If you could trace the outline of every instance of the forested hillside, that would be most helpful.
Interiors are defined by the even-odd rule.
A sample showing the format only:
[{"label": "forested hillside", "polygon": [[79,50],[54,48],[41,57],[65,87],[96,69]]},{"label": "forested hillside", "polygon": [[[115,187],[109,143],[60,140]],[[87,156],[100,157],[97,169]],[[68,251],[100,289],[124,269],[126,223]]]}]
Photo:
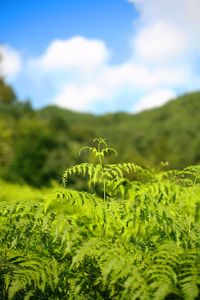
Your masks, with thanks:
[{"label": "forested hillside", "polygon": [[12,88],[1,79],[0,85],[0,176],[4,179],[16,182],[24,182],[35,186],[48,185],[54,180],[59,180],[64,170],[72,165],[84,161],[84,157],[77,155],[81,146],[90,144],[93,138],[102,136],[118,151],[118,157],[108,157],[109,162],[118,162],[119,156],[121,161],[138,163],[143,166],[159,167],[161,161],[168,161],[170,169],[175,168],[180,168],[200,162],[200,92],[185,95],[168,103],[162,107],[137,114],[117,113],[97,116],[90,114],[78,113],[52,106],[37,110],[33,109],[29,101],[19,101]]}]

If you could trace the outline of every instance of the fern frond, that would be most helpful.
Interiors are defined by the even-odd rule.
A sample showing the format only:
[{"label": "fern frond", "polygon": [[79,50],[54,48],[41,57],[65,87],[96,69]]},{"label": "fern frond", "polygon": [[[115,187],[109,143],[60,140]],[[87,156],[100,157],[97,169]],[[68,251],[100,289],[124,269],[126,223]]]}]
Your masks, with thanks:
[{"label": "fern frond", "polygon": [[81,163],[83,164],[76,165],[70,168],[69,168],[64,172],[63,177],[63,184],[66,185],[66,184],[71,177],[75,175],[81,175],[86,176],[88,173],[90,177],[92,177],[95,169],[93,165],[94,164],[85,163]]},{"label": "fern frond", "polygon": [[199,287],[200,285],[200,258],[199,251],[191,250],[193,251],[189,251],[189,253],[183,256],[181,261],[180,262],[181,271],[179,277],[182,292],[184,296],[184,299],[192,300],[197,299],[200,295]]}]

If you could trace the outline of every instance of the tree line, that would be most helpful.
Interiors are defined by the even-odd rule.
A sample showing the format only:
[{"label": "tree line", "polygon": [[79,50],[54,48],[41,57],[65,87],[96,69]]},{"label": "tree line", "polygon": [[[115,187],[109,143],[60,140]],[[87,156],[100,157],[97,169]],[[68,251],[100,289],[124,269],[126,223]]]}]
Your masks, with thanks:
[{"label": "tree line", "polygon": [[104,137],[117,150],[118,156],[108,156],[107,161],[115,164],[119,161],[132,162],[148,167],[159,169],[161,161],[168,162],[170,168],[182,168],[188,165],[198,164],[200,160],[200,138],[199,134],[200,128],[199,116],[200,106],[200,92],[185,95],[159,108],[143,112],[136,115],[121,112],[96,116],[87,113],[83,114],[74,112],[54,106],[48,106],[42,109],[34,109],[29,101],[20,101],[13,88],[0,77],[0,177],[6,180],[38,186],[50,185],[54,181],[60,180],[63,172],[67,167],[83,162],[86,154],[77,157],[81,145],[89,145],[95,137]]}]

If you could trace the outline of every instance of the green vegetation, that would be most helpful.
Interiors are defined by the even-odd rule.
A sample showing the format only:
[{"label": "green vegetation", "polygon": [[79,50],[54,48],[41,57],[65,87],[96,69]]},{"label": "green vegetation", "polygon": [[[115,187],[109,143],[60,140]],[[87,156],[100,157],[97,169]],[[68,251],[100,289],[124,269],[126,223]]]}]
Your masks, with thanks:
[{"label": "green vegetation", "polygon": [[[0,78],[0,300],[62,300],[66,299],[77,300],[89,299],[106,300],[150,300],[194,300],[200,298],[200,145],[199,129],[200,93],[188,94],[161,107],[135,115],[120,113],[97,116],[77,113],[51,106],[38,110],[33,109],[29,101],[20,102],[12,88]],[[114,148],[108,147],[104,138],[95,139],[96,136],[103,136],[110,141]],[[61,187],[58,182],[64,173]],[[82,148],[78,156],[77,154],[82,145],[89,145]],[[90,142],[94,140],[95,146]]]},{"label": "green vegetation", "polygon": [[[91,145],[91,140],[98,136],[106,137],[117,151],[119,156],[108,156],[107,161],[111,163],[119,163],[119,159],[125,162],[134,162],[144,167],[159,168],[160,161],[168,161],[170,169],[176,168],[181,169],[189,165],[199,164],[200,160],[200,124],[199,120],[200,102],[200,93],[192,93],[181,97],[160,108],[154,109],[135,115],[124,113],[119,113],[97,116],[72,112],[67,110],[52,106],[37,110],[33,109],[29,101],[19,101],[12,88],[1,79],[0,81],[0,178],[12,182],[31,185],[36,187],[49,186],[55,181],[59,181],[66,167],[82,163],[85,159],[85,155],[77,157],[78,152],[82,145]],[[76,185],[78,183],[72,180]]]},{"label": "green vegetation", "polygon": [[[142,300],[155,299],[194,300],[200,298],[200,166],[196,165],[177,171],[157,171],[143,168],[133,163],[106,163],[106,155],[116,151],[108,147],[104,139],[95,139],[95,147],[84,147],[80,154],[85,157],[87,149],[91,155],[88,163],[80,163],[65,170],[63,178],[64,187],[39,190],[25,186],[11,185],[2,181],[0,185],[0,299],[4,300],[39,299],[73,299]],[[75,176],[83,178],[79,190],[69,189],[68,185]]]}]

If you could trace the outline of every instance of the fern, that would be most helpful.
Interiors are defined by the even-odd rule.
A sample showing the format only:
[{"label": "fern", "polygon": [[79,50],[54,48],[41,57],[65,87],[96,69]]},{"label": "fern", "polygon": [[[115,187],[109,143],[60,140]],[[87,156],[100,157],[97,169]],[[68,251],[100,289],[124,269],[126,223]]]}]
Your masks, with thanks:
[{"label": "fern", "polygon": [[98,138],[100,139],[94,139],[94,142],[98,142],[97,147],[83,147],[80,152],[80,154],[83,150],[87,150],[93,153],[95,158],[98,159],[98,163],[96,164],[83,163],[72,167],[67,169],[64,173],[63,178],[63,184],[66,185],[68,181],[72,176],[76,175],[80,175],[84,177],[88,176],[88,185],[90,188],[98,184],[102,188],[103,192],[103,197],[106,201],[107,187],[113,185],[115,190],[116,185],[116,181],[118,186],[123,178],[124,178],[125,174],[136,173],[141,175],[139,176],[151,176],[151,173],[146,170],[144,170],[140,167],[133,163],[108,164],[105,164],[104,160],[105,156],[108,152],[112,152],[117,153],[113,148],[108,147],[104,139]]},{"label": "fern", "polygon": [[[41,191],[24,186],[11,185],[7,183],[1,182],[0,193],[0,299],[4,300],[11,299],[49,300],[70,299],[127,300],[125,299],[146,300],[156,299],[161,300],[191,300],[200,298],[200,226],[199,222],[200,204],[199,166],[188,167],[183,170],[163,171],[157,173],[153,170],[147,170],[132,163],[108,164],[104,161],[108,153],[116,154],[115,150],[109,147],[104,139],[95,139],[96,147],[84,147],[81,152],[86,150],[95,157],[94,163],[84,163],[70,168],[65,171],[63,178],[64,187]],[[78,175],[84,178],[90,189],[74,190],[66,187],[72,177]]]}]

